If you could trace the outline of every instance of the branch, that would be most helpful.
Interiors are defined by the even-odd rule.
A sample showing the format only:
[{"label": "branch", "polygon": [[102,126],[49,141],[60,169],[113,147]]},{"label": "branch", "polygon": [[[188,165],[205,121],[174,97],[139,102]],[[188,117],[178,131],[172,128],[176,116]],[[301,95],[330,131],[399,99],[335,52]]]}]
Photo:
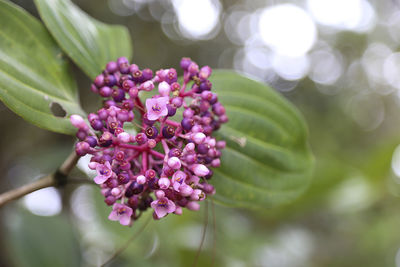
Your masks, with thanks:
[{"label": "branch", "polygon": [[124,245],[117,250],[116,251],[106,262],[101,265],[101,267],[104,267],[110,263],[118,256],[127,249],[130,244],[141,234],[149,223],[152,216],[148,216],[148,217],[145,223],[144,224]]},{"label": "branch", "polygon": [[67,182],[67,176],[76,164],[79,158],[74,150],[70,155],[62,164],[55,173],[47,175],[29,184],[26,184],[18,188],[8,191],[4,193],[0,194],[0,207],[11,201],[43,188],[54,186],[64,186]]},{"label": "branch", "polygon": [[206,235],[208,224],[208,201],[205,201],[204,218],[204,223],[203,228],[201,241],[196,254],[195,257],[194,261],[192,265],[192,267],[196,267],[198,262],[199,257],[203,246]]}]

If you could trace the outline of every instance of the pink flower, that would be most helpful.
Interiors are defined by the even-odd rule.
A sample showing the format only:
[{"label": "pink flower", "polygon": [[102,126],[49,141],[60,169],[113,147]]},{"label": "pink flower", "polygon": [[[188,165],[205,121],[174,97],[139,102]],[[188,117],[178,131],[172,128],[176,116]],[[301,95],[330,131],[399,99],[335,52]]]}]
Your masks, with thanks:
[{"label": "pink flower", "polygon": [[169,97],[160,97],[156,98],[150,98],[146,100],[147,118],[150,120],[156,120],[161,117],[167,115],[168,113],[167,105],[169,101]]},{"label": "pink flower", "polygon": [[107,161],[106,160],[105,164],[97,164],[96,169],[98,175],[94,178],[94,182],[97,184],[101,184],[103,183],[111,177],[113,173],[111,167],[110,163]]},{"label": "pink flower", "polygon": [[173,213],[176,209],[175,203],[165,197],[163,197],[159,199],[154,201],[151,203],[151,207],[154,209],[156,214],[158,218],[162,218],[163,217],[169,213]]},{"label": "pink flower", "polygon": [[184,184],[184,182],[187,176],[184,172],[180,171],[176,171],[173,175],[172,178],[172,182],[174,190],[178,192],[180,191],[179,189],[182,184]]},{"label": "pink flower", "polygon": [[113,209],[110,214],[108,218],[108,219],[113,221],[117,221],[119,220],[121,225],[129,225],[131,221],[131,216],[133,212],[133,210],[129,207],[123,204],[117,203],[116,202],[113,206]]}]

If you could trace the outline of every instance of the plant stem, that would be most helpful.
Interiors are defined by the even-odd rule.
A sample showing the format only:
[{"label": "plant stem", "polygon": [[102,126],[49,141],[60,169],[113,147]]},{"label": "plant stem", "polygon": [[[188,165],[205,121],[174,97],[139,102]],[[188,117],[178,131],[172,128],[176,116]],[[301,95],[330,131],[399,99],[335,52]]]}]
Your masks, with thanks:
[{"label": "plant stem", "polygon": [[22,186],[0,194],[0,207],[11,201],[43,188],[54,186],[61,186],[65,185],[67,181],[66,177],[70,172],[77,162],[79,158],[74,150],[69,157],[64,161],[57,171],[51,174],[45,176],[29,184],[26,184]]}]

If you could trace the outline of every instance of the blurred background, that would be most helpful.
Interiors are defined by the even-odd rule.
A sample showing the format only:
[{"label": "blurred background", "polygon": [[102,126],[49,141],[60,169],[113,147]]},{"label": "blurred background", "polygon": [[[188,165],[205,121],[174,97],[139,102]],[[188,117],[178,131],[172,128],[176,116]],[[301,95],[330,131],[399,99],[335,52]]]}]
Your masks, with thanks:
[{"label": "blurred background", "polygon": [[[280,92],[301,110],[309,126],[311,147],[317,158],[313,181],[306,193],[292,204],[269,210],[252,211],[228,208],[209,202],[198,212],[185,211],[183,216],[169,216],[159,222],[152,221],[119,257],[107,266],[192,266],[200,244],[204,226],[208,226],[202,251],[198,259],[197,266],[231,266],[305,267],[310,266],[400,266],[400,51],[400,0],[302,0],[296,1],[262,0],[75,0],[76,4],[92,16],[104,22],[125,24],[131,32],[134,48],[134,62],[140,66],[155,69],[178,66],[181,56],[191,57],[201,65],[208,65],[214,68],[232,68],[268,84]],[[106,219],[111,208],[106,207],[96,186],[73,184],[59,190],[48,188],[31,194],[0,209],[0,266],[96,266],[104,262],[132,236],[139,232],[147,219],[143,218],[128,229]],[[72,150],[74,138],[45,131],[27,123],[0,104],[0,152],[1,192],[14,188],[55,170]],[[73,65],[80,90],[82,104],[87,111],[94,110],[100,102],[89,90],[90,80]],[[31,0],[14,1],[34,15],[39,16]],[[72,176],[82,178],[85,174],[77,169]]]}]

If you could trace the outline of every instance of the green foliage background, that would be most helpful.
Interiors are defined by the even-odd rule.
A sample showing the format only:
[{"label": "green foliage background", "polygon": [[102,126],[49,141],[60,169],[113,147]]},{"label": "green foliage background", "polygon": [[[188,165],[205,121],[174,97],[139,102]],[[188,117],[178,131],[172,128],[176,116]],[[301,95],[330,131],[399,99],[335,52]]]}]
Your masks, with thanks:
[{"label": "green foliage background", "polygon": [[[213,214],[211,201],[199,213],[187,212],[182,216],[170,216],[160,222],[151,222],[145,230],[111,266],[187,266],[192,264],[199,244],[206,212],[208,212],[208,229],[204,247],[197,266],[207,266],[215,256],[215,266],[393,266],[400,264],[399,253],[400,243],[399,186],[391,169],[392,155],[400,140],[399,127],[398,104],[393,95],[371,95],[384,103],[386,117],[380,127],[370,131],[363,130],[353,119],[353,115],[343,108],[355,93],[350,90],[342,90],[336,95],[322,94],[310,79],[302,79],[295,89],[284,94],[303,114],[309,126],[310,142],[317,162],[312,183],[301,197],[278,208],[254,210],[231,208],[215,204]],[[142,218],[133,228],[122,227],[105,219],[110,210],[103,204],[98,188],[91,186],[79,187],[75,185],[62,189],[63,213],[51,218],[35,216],[25,209],[22,200],[12,203],[1,210],[0,266],[95,266],[104,261],[145,223],[146,218]],[[4,175],[0,181],[1,192],[19,186],[42,174],[53,171],[69,153],[74,141],[71,137],[48,132],[31,125],[0,104],[1,145],[0,156],[0,169]],[[208,41],[170,40],[163,32],[158,22],[148,20],[145,9],[138,15],[123,17],[112,14],[106,1],[77,1],[78,6],[99,21],[126,25],[132,36],[134,51],[133,60],[139,65],[155,69],[167,66],[177,67],[181,56],[190,56],[201,65],[219,66],[218,55],[229,48],[236,48],[223,33]],[[382,41],[379,36],[346,32],[338,32],[333,44],[350,62],[357,59],[370,42]],[[89,91],[90,81],[76,65],[83,67],[75,61],[70,65],[77,80],[81,102],[86,111],[94,110],[98,105],[96,98]],[[37,17],[38,13],[32,1],[14,1]],[[86,75],[93,76],[97,72],[95,64],[88,59]],[[361,86],[366,83],[366,78],[349,77]],[[83,205],[83,216],[73,212],[75,205]],[[222,5],[226,11],[234,4],[226,0]],[[321,39],[331,42],[330,38],[322,35]],[[71,202],[71,196],[76,199],[82,202]],[[83,175],[77,171],[73,175],[79,177]],[[232,68],[233,64],[222,67]]]}]

